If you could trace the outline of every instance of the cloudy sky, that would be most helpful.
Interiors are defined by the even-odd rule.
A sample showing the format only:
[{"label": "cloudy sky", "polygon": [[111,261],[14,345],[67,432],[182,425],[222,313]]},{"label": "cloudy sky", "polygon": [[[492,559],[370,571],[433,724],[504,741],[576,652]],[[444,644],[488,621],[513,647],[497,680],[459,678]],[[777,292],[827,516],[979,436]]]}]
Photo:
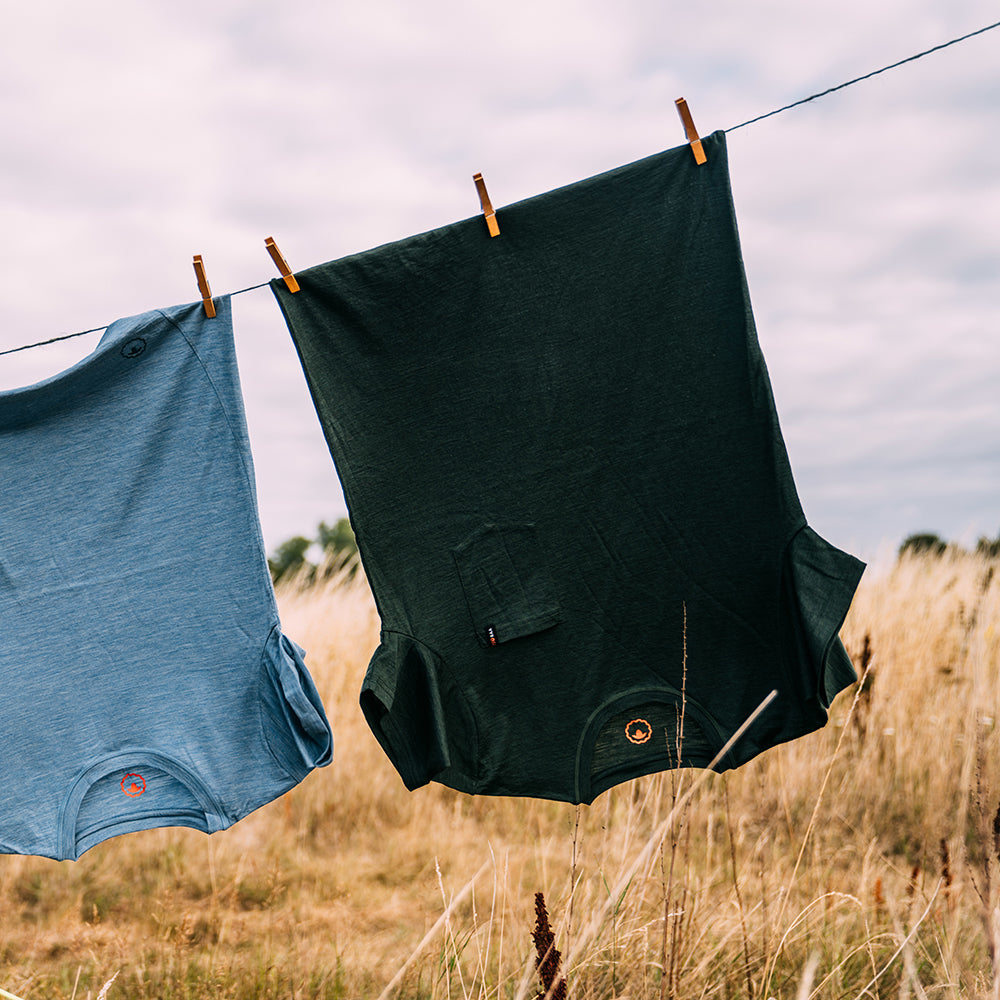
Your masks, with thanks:
[{"label": "cloudy sky", "polygon": [[[673,99],[686,96],[701,133],[724,129],[996,21],[996,3],[926,0],[719,1],[698,5],[656,0],[514,0],[488,5],[470,0],[298,0],[291,4],[228,0],[90,0],[86,2],[18,4],[5,13],[0,49],[0,350],[109,323],[117,318],[198,298],[190,258],[200,252],[216,295],[265,282],[275,273],[262,241],[273,235],[295,270],[477,214],[472,174],[481,170],[498,207],[683,142]],[[1000,28],[850,88],[728,134],[731,174],[753,304],[798,487],[809,521],[827,539],[869,559],[918,529],[969,542],[1000,530]],[[268,288],[234,298],[236,337],[257,473],[262,524],[268,547],[345,514],[344,504],[286,328]],[[0,389],[29,384],[67,367],[95,347],[97,334],[0,358]]]}]

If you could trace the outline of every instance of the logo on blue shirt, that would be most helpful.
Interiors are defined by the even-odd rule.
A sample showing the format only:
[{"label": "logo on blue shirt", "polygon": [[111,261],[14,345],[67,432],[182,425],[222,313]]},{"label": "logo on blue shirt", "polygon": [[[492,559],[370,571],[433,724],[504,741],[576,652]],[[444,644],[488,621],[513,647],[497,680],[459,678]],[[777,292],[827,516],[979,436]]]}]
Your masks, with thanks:
[{"label": "logo on blue shirt", "polygon": [[138,336],[127,342],[122,348],[120,354],[127,359],[132,359],[137,357],[145,351],[146,347],[146,340]]},{"label": "logo on blue shirt", "polygon": [[124,776],[121,782],[122,792],[129,797],[136,798],[142,795],[146,790],[146,785],[142,776],[135,773],[129,773]]}]

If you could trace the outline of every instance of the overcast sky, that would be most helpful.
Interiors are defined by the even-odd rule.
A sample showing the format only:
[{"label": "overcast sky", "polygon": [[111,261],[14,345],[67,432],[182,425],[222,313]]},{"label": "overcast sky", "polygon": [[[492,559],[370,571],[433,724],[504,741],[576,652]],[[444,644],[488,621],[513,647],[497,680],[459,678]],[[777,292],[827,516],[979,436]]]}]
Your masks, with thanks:
[{"label": "overcast sky", "polygon": [[[503,5],[453,0],[298,0],[294,3],[176,0],[62,2],[13,5],[5,14],[0,49],[0,350],[199,298],[190,259],[202,253],[216,295],[264,282],[275,273],[262,241],[272,235],[296,270],[477,214],[473,173],[482,170],[497,208],[684,142],[673,99],[685,96],[701,133],[724,129],[1000,19],[996,3],[928,0],[673,3],[663,0],[507,0]],[[1000,28],[845,90],[729,134],[730,169],[752,301],[800,496],[812,527],[832,542],[868,559],[918,529],[969,542],[1000,531]],[[286,328],[268,288],[234,298],[236,335],[267,547],[345,514],[343,499]],[[0,358],[0,389],[29,384],[63,369],[94,348],[98,335]]]}]

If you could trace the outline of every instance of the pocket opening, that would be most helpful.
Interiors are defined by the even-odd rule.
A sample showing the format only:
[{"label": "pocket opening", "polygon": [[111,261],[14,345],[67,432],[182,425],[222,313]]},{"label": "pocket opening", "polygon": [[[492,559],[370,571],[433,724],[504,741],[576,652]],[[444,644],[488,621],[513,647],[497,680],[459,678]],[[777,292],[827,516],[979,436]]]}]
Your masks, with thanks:
[{"label": "pocket opening", "polygon": [[549,629],[561,621],[561,610],[550,568],[533,523],[486,523],[452,550],[477,642],[487,648]]}]

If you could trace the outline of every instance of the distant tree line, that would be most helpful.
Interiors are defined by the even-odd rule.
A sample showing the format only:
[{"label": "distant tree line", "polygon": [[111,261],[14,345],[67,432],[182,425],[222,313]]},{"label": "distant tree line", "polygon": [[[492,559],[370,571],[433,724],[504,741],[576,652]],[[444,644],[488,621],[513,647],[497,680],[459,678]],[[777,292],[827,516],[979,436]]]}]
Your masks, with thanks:
[{"label": "distant tree line", "polygon": [[[907,554],[923,554],[940,557],[950,550],[955,552],[968,551],[956,543],[947,541],[934,533],[923,532],[909,535],[899,546],[898,554],[900,558]],[[984,536],[980,537],[973,551],[987,558],[1000,558],[1000,532],[996,539],[990,539]]]},{"label": "distant tree line", "polygon": [[283,578],[299,577],[306,583],[332,574],[352,561],[357,553],[356,539],[349,518],[341,518],[331,526],[323,522],[319,523],[315,537],[295,536],[281,543],[267,560],[272,580],[276,583]]},{"label": "distant tree line", "polygon": [[[272,579],[276,583],[283,578],[300,576],[307,582],[330,575],[354,559],[357,554],[356,538],[348,518],[340,518],[332,526],[320,521],[314,539],[299,535],[282,542],[267,560]],[[897,549],[900,558],[907,554],[942,556],[948,551],[965,551],[963,547],[932,532],[921,532],[908,535]],[[977,554],[990,558],[1000,558],[1000,532],[995,539],[980,537],[974,549]]]}]

